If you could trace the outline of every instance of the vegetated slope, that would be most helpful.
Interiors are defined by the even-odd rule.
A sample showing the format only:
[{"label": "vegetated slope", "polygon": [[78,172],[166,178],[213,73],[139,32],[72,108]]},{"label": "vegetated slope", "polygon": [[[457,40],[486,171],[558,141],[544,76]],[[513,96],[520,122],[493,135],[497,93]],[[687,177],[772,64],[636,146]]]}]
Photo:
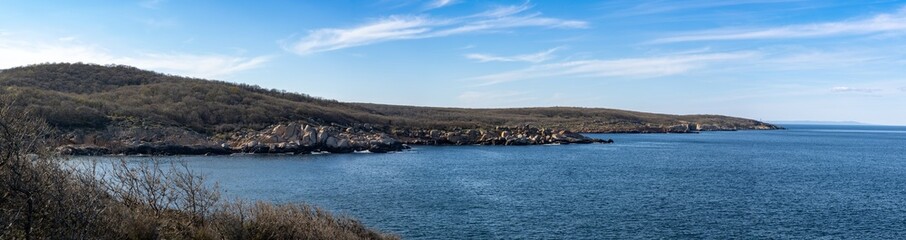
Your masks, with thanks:
[{"label": "vegetated slope", "polygon": [[341,215],[337,216],[316,207],[301,203],[289,204],[275,204],[264,202],[249,203],[221,198],[219,188],[206,182],[204,176],[193,173],[188,166],[149,159],[139,162],[123,160],[114,162],[74,160],[69,161],[49,151],[54,142],[53,131],[43,120],[30,114],[10,109],[0,102],[0,197],[0,239],[400,239],[367,227],[357,220]]},{"label": "vegetated slope", "polygon": [[155,125],[184,127],[205,135],[233,132],[240,129],[259,130],[275,124],[293,121],[319,125],[336,125],[347,126],[369,124],[395,129],[427,129],[492,128],[496,126],[522,126],[528,124],[539,127],[560,128],[576,132],[686,132],[704,130],[776,129],[773,125],[747,119],[710,115],[666,115],[609,109],[562,107],[496,109],[437,108],[358,103],[346,103],[282,91],[264,89],[256,86],[207,80],[162,74],[127,66],[59,63],[34,65],[0,70],[0,95],[15,106],[28,109],[46,118],[50,124],[64,130],[81,129],[100,129],[112,124]]}]

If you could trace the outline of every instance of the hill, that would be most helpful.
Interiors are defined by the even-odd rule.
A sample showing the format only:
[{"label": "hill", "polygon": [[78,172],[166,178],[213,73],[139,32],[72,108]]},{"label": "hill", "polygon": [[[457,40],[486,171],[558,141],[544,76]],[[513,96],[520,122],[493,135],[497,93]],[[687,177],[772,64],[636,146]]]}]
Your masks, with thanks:
[{"label": "hill", "polygon": [[[419,107],[361,103],[347,103],[277,90],[270,90],[256,86],[162,74],[127,66],[59,63],[25,66],[0,71],[0,100],[13,107],[30,111],[44,118],[61,133],[61,145],[89,145],[109,149],[113,145],[221,146],[231,148],[269,148],[271,152],[276,146],[261,143],[301,143],[306,134],[323,132],[336,138],[334,146],[348,139],[353,146],[358,141],[381,141],[391,139],[410,144],[427,144],[508,143],[504,131],[516,138],[521,135],[524,141],[509,142],[530,144],[551,142],[550,138],[559,133],[562,139],[584,140],[570,132],[688,132],[717,130],[778,129],[773,125],[747,119],[713,115],[673,115],[646,113],[611,109],[562,107],[495,109],[478,109]],[[324,145],[328,139],[313,138],[311,143]],[[527,140],[534,134],[543,139]]]}]

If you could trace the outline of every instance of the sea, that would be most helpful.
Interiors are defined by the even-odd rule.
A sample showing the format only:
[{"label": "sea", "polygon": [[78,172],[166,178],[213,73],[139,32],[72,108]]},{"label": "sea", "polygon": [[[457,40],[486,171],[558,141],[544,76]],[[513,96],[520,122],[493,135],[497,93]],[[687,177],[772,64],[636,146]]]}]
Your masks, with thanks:
[{"label": "sea", "polygon": [[[589,144],[518,146],[415,146],[409,151],[381,154],[254,155],[167,157],[162,160],[187,162],[190,168],[207,176],[210,181],[218,183],[225,197],[288,203],[307,203],[359,219],[368,226],[409,239],[615,239],[635,238],[856,239],[894,239],[906,237],[906,126],[785,125],[786,130],[758,131],[706,132],[695,134],[586,134],[593,137],[615,140],[614,144]],[[131,162],[146,158],[129,158]]]}]

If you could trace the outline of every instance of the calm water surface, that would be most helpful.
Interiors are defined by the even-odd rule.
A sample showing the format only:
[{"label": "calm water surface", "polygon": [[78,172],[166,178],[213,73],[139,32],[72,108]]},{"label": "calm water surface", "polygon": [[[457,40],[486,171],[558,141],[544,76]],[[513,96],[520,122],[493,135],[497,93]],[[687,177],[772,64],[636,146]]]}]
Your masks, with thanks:
[{"label": "calm water surface", "polygon": [[408,152],[385,154],[336,154],[332,155],[184,157],[194,169],[201,171],[220,183],[227,196],[283,202],[307,202],[356,217],[381,230],[397,233],[408,239],[493,239],[497,238],[552,239],[648,238],[897,238],[906,236],[906,127],[848,126],[816,126],[794,125],[783,131],[710,132],[701,134],[591,135],[616,140],[615,144],[504,147],[496,146],[418,147]]}]

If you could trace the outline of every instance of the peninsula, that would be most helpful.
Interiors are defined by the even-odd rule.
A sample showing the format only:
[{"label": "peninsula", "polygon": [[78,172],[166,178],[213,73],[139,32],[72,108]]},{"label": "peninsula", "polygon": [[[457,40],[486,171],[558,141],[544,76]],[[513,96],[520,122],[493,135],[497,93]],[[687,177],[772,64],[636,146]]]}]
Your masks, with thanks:
[{"label": "peninsula", "polygon": [[424,107],[342,102],[256,86],[162,74],[127,66],[59,63],[25,66],[0,71],[0,99],[12,107],[30,111],[43,118],[56,129],[58,150],[65,154],[88,155],[115,154],[149,154],[162,155],[187,154],[276,153],[347,152],[360,151],[383,152],[403,150],[409,145],[521,145],[587,143],[608,143],[613,141],[586,137],[578,133],[692,133],[702,131],[764,130],[780,129],[775,125],[748,119],[714,115],[671,115],[598,108],[554,107],[530,108],[480,109]]}]

